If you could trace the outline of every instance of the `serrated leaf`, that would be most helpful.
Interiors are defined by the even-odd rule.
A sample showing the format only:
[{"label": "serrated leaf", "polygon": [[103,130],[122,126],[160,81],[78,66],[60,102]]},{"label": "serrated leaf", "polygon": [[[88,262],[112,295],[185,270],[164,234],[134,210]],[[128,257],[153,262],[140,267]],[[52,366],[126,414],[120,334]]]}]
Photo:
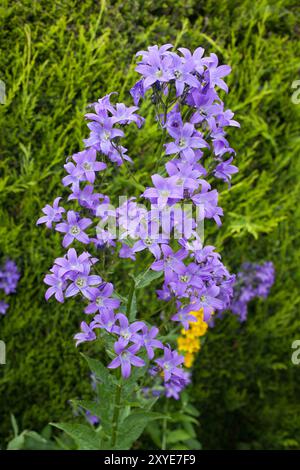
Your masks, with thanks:
[{"label": "serrated leaf", "polygon": [[103,407],[98,403],[94,401],[80,400],[71,400],[71,403],[78,407],[80,407],[87,411],[90,411],[92,415],[97,416],[99,419],[101,416]]},{"label": "serrated leaf", "polygon": [[79,424],[59,423],[49,423],[53,426],[63,431],[71,437],[77,445],[79,450],[100,450],[100,440],[99,436],[90,426],[86,425]]},{"label": "serrated leaf", "polygon": [[116,383],[116,379],[103,364],[99,361],[82,354],[83,358],[84,357],[88,364],[90,369],[97,379],[101,381],[105,386],[110,387],[114,387]]},{"label": "serrated leaf", "polygon": [[144,430],[146,426],[151,420],[167,418],[164,414],[153,412],[132,412],[123,422],[119,428],[118,432],[117,445],[117,449],[124,450],[130,449],[132,445],[140,436]]},{"label": "serrated leaf", "polygon": [[162,277],[163,273],[162,271],[153,271],[149,269],[135,278],[136,288],[136,289],[140,289],[145,287],[152,283],[155,280],[161,277]]}]

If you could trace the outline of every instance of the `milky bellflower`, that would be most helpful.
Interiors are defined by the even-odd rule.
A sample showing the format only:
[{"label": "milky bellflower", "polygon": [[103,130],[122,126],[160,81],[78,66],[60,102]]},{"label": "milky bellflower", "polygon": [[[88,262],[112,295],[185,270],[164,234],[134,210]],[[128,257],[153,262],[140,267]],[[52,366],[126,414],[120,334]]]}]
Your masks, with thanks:
[{"label": "milky bellflower", "polygon": [[[239,127],[232,111],[225,108],[218,90],[229,91],[224,79],[230,72],[230,66],[220,64],[215,53],[205,57],[205,50],[199,46],[193,53],[186,48],[174,49],[170,43],[160,46],[155,45],[137,53],[138,61],[136,68],[141,77],[130,91],[135,106],[116,102],[115,93],[110,93],[91,105],[92,111],[85,114],[89,135],[84,140],[84,149],[68,158],[65,165],[66,175],[63,179],[63,185],[70,193],[66,204],[77,204],[69,210],[63,208],[58,212],[58,204],[46,213],[46,226],[64,234],[63,247],[83,245],[84,251],[79,256],[73,247],[65,256],[57,258],[45,280],[49,287],[46,293],[47,299],[53,296],[61,303],[66,297],[79,296],[85,301],[85,313],[92,316],[89,324],[81,322],[82,332],[76,335],[77,344],[96,340],[96,329],[100,341],[108,343],[109,354],[114,357],[108,366],[111,370],[120,367],[123,378],[128,378],[133,367],[145,367],[145,356],[156,364],[157,376],[162,378],[166,396],[177,398],[190,379],[183,368],[183,357],[160,341],[158,328],[139,320],[130,321],[126,313],[129,308],[116,298],[113,285],[97,273],[97,260],[89,252],[112,249],[121,259],[141,260],[148,255],[152,260],[148,269],[162,273],[163,283],[157,293],[160,300],[171,302],[174,309],[171,319],[187,328],[195,318],[192,311],[203,309],[205,319],[209,321],[213,314],[228,307],[232,297],[235,277],[229,273],[213,246],[204,246],[198,231],[199,225],[205,220],[213,219],[219,227],[223,210],[218,204],[218,184],[229,183],[238,168],[232,164],[235,153],[228,140],[227,127]],[[163,133],[162,146],[158,150],[149,184],[136,200],[131,198],[116,208],[111,208],[109,195],[95,192],[103,172],[107,167],[133,164],[122,142],[128,126],[137,126],[141,130],[145,119],[138,114],[138,103],[149,96],[153,105],[158,126]],[[115,232],[108,224],[114,222]],[[194,211],[186,210],[188,204]],[[200,214],[195,218],[193,211]]]}]

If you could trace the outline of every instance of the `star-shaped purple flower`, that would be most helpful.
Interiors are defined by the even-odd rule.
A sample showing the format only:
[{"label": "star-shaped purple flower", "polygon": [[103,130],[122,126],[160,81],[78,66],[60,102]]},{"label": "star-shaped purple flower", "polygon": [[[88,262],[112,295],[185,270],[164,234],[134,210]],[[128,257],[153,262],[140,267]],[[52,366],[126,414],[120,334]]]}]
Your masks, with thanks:
[{"label": "star-shaped purple flower", "polygon": [[83,231],[92,224],[92,219],[86,218],[80,219],[77,214],[73,211],[68,211],[67,216],[67,222],[63,222],[56,225],[55,229],[60,232],[66,233],[63,240],[63,247],[67,247],[73,242],[74,238],[82,243],[87,244],[90,242],[88,235]]},{"label": "star-shaped purple flower", "polygon": [[54,201],[52,206],[48,204],[42,209],[42,212],[46,215],[39,218],[36,223],[37,225],[40,224],[45,223],[47,228],[51,229],[52,227],[52,223],[54,222],[58,222],[62,219],[62,215],[65,211],[64,207],[59,206],[59,202],[61,199],[61,197],[57,197]]},{"label": "star-shaped purple flower", "polygon": [[105,283],[100,285],[97,292],[91,302],[85,309],[85,314],[91,314],[97,312],[103,313],[107,311],[114,310],[118,308],[120,304],[119,300],[115,298],[112,298],[113,290],[113,284],[109,283]]},{"label": "star-shaped purple flower", "polygon": [[77,346],[81,343],[86,342],[93,341],[96,339],[96,335],[94,332],[87,323],[83,321],[80,326],[81,326],[81,332],[76,334],[74,337],[75,340],[76,338],[76,346]]},{"label": "star-shaped purple flower", "polygon": [[119,336],[117,343],[123,348],[127,346],[130,341],[137,344],[141,344],[141,337],[136,333],[139,331],[145,326],[144,322],[139,321],[129,324],[128,318],[124,314],[120,313],[116,315],[116,319],[120,324],[114,326],[113,332]]},{"label": "star-shaped purple flower", "polygon": [[117,356],[108,366],[108,368],[114,369],[121,366],[121,371],[122,375],[125,379],[129,377],[131,373],[131,367],[132,365],[136,367],[141,367],[145,366],[145,361],[136,355],[140,348],[139,344],[132,344],[128,349],[123,348],[119,342],[115,342],[114,349]]},{"label": "star-shaped purple flower", "polygon": [[99,162],[96,160],[97,154],[96,150],[92,148],[89,148],[72,156],[73,159],[77,164],[73,172],[74,176],[93,184],[95,180],[95,172],[97,172],[105,170],[107,166],[104,162]]},{"label": "star-shaped purple flower", "polygon": [[200,132],[196,131],[194,125],[188,122],[183,125],[183,128],[174,129],[170,129],[169,132],[172,137],[176,140],[165,145],[167,155],[174,154],[179,154],[183,155],[186,159],[193,159],[195,155],[195,149],[199,149],[209,147],[208,143],[204,140]]}]

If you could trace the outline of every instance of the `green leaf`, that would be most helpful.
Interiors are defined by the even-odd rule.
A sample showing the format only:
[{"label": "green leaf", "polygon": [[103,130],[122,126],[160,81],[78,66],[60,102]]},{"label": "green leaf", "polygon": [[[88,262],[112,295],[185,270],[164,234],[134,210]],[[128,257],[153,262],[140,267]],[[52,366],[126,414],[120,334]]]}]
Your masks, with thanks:
[{"label": "green leaf", "polygon": [[116,379],[115,378],[103,364],[99,361],[82,354],[82,355],[87,362],[91,371],[96,377],[99,380],[108,388],[109,387],[114,387],[116,383]]},{"label": "green leaf", "polygon": [[100,450],[100,440],[99,436],[90,426],[86,425],[77,424],[61,423],[49,423],[53,426],[63,431],[71,437],[75,442],[80,450]]},{"label": "green leaf", "polygon": [[11,416],[11,421],[14,433],[14,437],[17,437],[19,433],[19,430],[17,422],[15,417],[11,412],[10,418]]},{"label": "green leaf", "polygon": [[137,293],[133,292],[131,300],[131,302],[128,313],[127,312],[129,320],[131,322],[132,322],[136,319],[137,313],[137,303],[136,294]]},{"label": "green leaf", "polygon": [[139,438],[147,424],[152,420],[158,419],[162,419],[166,417],[164,414],[153,412],[133,412],[126,418],[120,426],[118,432],[117,449],[123,450],[130,449],[133,443]]},{"label": "green leaf", "polygon": [[146,271],[135,278],[136,288],[139,289],[143,288],[147,286],[153,282],[155,280],[161,277],[162,277],[163,273],[162,271],[152,271],[149,267]]},{"label": "green leaf", "polygon": [[200,442],[196,439],[193,438],[186,441],[185,442],[185,443],[191,451],[192,450],[201,450],[202,448],[202,446]]},{"label": "green leaf", "polygon": [[171,431],[167,436],[167,443],[172,444],[179,442],[185,441],[191,438],[192,436],[188,432],[184,430],[179,429],[177,430]]},{"label": "green leaf", "polygon": [[100,403],[94,401],[78,400],[71,400],[71,403],[75,405],[76,407],[80,407],[91,412],[91,414],[100,418],[102,414],[103,408],[104,407],[100,405]]},{"label": "green leaf", "polygon": [[24,448],[25,440],[24,432],[18,436],[14,438],[8,443],[7,450],[19,450]]}]

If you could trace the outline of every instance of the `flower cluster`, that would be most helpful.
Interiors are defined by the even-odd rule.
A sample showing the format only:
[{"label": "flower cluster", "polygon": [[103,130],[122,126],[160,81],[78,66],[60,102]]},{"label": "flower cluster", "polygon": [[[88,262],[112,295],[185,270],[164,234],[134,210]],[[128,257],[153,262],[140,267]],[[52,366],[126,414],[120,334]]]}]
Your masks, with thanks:
[{"label": "flower cluster", "polygon": [[[207,181],[207,177],[221,179],[229,183],[233,174],[239,170],[232,164],[234,151],[227,142],[225,126],[240,126],[233,118],[232,110],[225,110],[224,105],[217,92],[216,87],[229,91],[223,79],[230,71],[230,67],[225,65],[219,66],[216,54],[205,57],[203,48],[197,48],[193,54],[187,49],[181,47],[176,54],[172,49],[172,45],[168,44],[161,47],[154,46],[138,53],[141,59],[136,69],[143,78],[130,90],[136,105],[151,88],[153,102],[156,104],[157,118],[166,135],[170,140],[165,146],[165,155],[172,155],[172,160],[165,164],[166,177],[156,173],[152,177],[153,187],[146,188],[142,196],[149,200],[156,210],[168,207],[172,213],[173,231],[183,225],[188,226],[190,230],[182,232],[176,248],[165,242],[166,236],[156,242],[156,252],[161,247],[161,256],[150,266],[153,270],[164,271],[164,286],[158,293],[159,298],[165,300],[176,299],[177,311],[172,320],[181,322],[184,328],[188,328],[189,322],[195,320],[191,312],[197,310],[203,309],[205,322],[209,320],[213,311],[221,311],[228,306],[231,298],[234,279],[221,262],[213,247],[203,247],[197,230],[199,221],[212,219],[221,226],[222,209],[218,205],[218,191]],[[199,212],[196,220],[178,208],[178,202],[192,204]]]},{"label": "flower cluster", "polygon": [[[16,289],[20,276],[17,266],[15,262],[11,260],[7,260],[4,265],[0,269],[0,290],[2,290],[6,296],[16,292]],[[5,315],[9,305],[5,300],[0,300],[0,314]]]},{"label": "flower cluster", "polygon": [[204,314],[203,309],[192,312],[193,316],[198,320],[196,321],[190,322],[190,328],[187,330],[182,328],[181,335],[177,340],[178,350],[184,354],[184,365],[188,368],[192,367],[195,357],[196,353],[201,349],[201,345],[200,338],[205,335],[208,328],[208,324],[203,320]]},{"label": "flower cluster", "polygon": [[241,270],[237,275],[236,282],[234,286],[234,296],[230,308],[233,313],[238,316],[241,322],[245,321],[247,318],[247,306],[250,301],[256,297],[266,298],[267,297],[275,279],[275,270],[272,262],[266,262],[260,265],[259,264],[247,262],[242,265]]},{"label": "flower cluster", "polygon": [[[208,322],[213,312],[227,309],[232,296],[235,277],[230,275],[212,246],[203,246],[199,231],[205,219],[211,219],[220,227],[223,210],[218,204],[218,190],[212,187],[212,183],[222,179],[229,185],[233,174],[239,170],[232,164],[234,153],[226,137],[226,126],[240,126],[234,119],[231,110],[226,110],[216,88],[229,91],[223,79],[231,72],[228,65],[219,66],[216,54],[205,57],[203,48],[199,48],[193,53],[182,47],[176,53],[168,43],[162,47],[154,46],[138,53],[141,59],[136,68],[142,77],[130,91],[135,107],[120,103],[112,104],[112,92],[91,105],[94,111],[85,115],[90,134],[84,141],[84,150],[69,157],[64,166],[67,174],[62,181],[63,186],[71,191],[67,203],[76,203],[76,209],[68,210],[60,204],[60,197],[43,209],[44,215],[37,221],[63,234],[62,246],[69,250],[65,256],[56,260],[45,280],[49,287],[46,293],[47,301],[52,295],[60,302],[69,297],[79,295],[86,300],[85,314],[93,316],[90,323],[81,322],[81,332],[74,336],[78,344],[97,339],[96,330],[113,338],[115,356],[108,368],[121,368],[123,377],[130,376],[132,366],[141,367],[147,364],[140,354],[143,350],[149,360],[154,360],[160,377],[164,378],[165,395],[176,397],[189,380],[182,367],[184,358],[157,339],[158,329],[139,321],[129,322],[111,283],[104,281],[100,275],[93,273],[98,260],[85,250],[78,256],[71,244],[83,244],[86,249],[113,248],[121,258],[135,259],[142,250],[151,257],[150,269],[164,274],[163,286],[157,293],[160,300],[175,302],[176,311],[172,318],[186,329],[198,319],[193,313],[202,310],[204,321]],[[155,107],[156,117],[166,143],[160,150],[152,183],[139,197],[122,200],[117,208],[112,206],[109,196],[96,191],[96,179],[110,165],[132,164],[132,160],[127,154],[127,150],[121,143],[126,126],[134,123],[139,129],[145,120],[136,113],[140,99],[149,92]],[[155,358],[155,348],[163,350],[163,357]],[[164,155],[171,157],[164,166],[160,164]]]}]

